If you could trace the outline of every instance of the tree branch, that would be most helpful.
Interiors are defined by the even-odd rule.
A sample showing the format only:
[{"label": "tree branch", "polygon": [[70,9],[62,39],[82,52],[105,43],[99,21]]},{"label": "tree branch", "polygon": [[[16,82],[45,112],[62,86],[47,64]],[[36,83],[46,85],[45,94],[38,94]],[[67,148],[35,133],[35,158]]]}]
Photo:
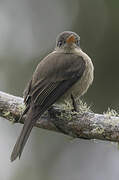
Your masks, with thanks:
[{"label": "tree branch", "polygon": [[[69,135],[73,137],[79,138],[90,139],[94,139],[107,140],[117,142],[119,141],[119,117],[113,116],[111,116],[107,114],[103,115],[104,114],[97,114],[88,112],[86,113],[74,113],[67,109],[63,110],[61,105],[61,107],[54,105],[49,117],[47,112],[43,114],[39,120],[36,124],[37,127],[49,130],[55,131]],[[24,107],[23,98],[18,97],[7,94],[0,91],[0,116],[7,120],[17,122]],[[23,119],[18,123],[24,123],[24,119]]]}]

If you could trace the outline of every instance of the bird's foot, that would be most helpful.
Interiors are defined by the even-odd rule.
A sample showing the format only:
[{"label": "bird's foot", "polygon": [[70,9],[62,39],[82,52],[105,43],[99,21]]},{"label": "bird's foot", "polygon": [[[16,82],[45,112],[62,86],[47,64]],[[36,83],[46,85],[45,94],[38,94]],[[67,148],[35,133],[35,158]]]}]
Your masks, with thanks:
[{"label": "bird's foot", "polygon": [[49,119],[54,118],[55,114],[55,110],[52,105],[48,110],[48,119],[51,120]]},{"label": "bird's foot", "polygon": [[78,106],[74,98],[73,94],[71,94],[71,98],[73,107],[72,111],[78,112],[79,110],[78,111]]}]

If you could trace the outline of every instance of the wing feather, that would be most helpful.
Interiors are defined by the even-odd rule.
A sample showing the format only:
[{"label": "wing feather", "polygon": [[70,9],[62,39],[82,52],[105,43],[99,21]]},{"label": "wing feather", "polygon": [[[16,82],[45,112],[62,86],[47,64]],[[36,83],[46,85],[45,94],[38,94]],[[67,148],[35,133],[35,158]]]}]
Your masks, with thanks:
[{"label": "wing feather", "polygon": [[[69,89],[80,79],[85,69],[85,62],[82,57],[78,56],[79,55],[66,54],[62,55],[57,53],[56,55],[54,54],[47,57],[39,64],[33,76],[33,78],[29,83],[25,91],[24,101],[26,105],[26,108],[23,113],[21,117],[26,113],[26,117],[24,125],[21,133],[14,147],[11,157],[11,161],[15,160],[18,156],[20,157],[24,147],[26,143],[30,133],[34,125],[40,116],[54,103]],[[58,63],[58,60],[63,62]],[[52,63],[49,62],[52,61]]]}]

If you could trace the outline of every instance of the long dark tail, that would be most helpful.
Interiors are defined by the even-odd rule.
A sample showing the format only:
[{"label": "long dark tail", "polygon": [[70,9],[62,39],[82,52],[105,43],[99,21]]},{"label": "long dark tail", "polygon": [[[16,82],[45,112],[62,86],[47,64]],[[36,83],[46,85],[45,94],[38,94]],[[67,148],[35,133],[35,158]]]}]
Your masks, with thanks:
[{"label": "long dark tail", "polygon": [[19,159],[20,158],[24,147],[27,141],[31,131],[36,122],[41,115],[43,113],[37,109],[33,108],[30,108],[28,112],[27,111],[26,119],[24,123],[24,125],[20,135],[18,138],[13,150],[11,156],[11,161],[14,161],[19,155]]}]

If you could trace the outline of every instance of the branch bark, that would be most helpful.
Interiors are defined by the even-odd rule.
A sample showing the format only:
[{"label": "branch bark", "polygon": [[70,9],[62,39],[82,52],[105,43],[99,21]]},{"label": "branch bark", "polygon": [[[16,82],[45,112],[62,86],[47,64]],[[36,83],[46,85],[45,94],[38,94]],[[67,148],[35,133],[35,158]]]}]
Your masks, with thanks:
[{"label": "branch bark", "polygon": [[[48,112],[43,114],[36,124],[37,127],[58,132],[63,133],[76,138],[90,139],[94,139],[107,140],[117,142],[119,141],[119,117],[107,115],[91,113],[89,112],[83,114],[79,113],[72,113],[71,111],[65,110],[58,106],[54,105],[54,106],[49,117]],[[0,116],[8,120],[13,122],[17,122],[24,107],[23,98],[14,96],[0,91]],[[20,123],[24,123],[24,118],[19,122]]]}]

